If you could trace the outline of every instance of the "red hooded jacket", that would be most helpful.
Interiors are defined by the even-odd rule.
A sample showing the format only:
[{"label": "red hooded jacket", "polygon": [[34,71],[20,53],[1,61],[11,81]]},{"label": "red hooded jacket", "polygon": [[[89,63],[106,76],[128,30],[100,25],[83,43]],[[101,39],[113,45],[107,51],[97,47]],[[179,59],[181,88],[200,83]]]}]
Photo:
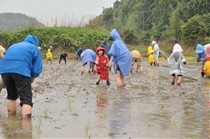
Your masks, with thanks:
[{"label": "red hooded jacket", "polygon": [[[96,51],[97,56],[96,61],[95,60],[97,66],[96,71],[99,75],[100,73],[100,79],[103,80],[108,80],[109,78],[109,71],[107,65],[108,61],[109,62],[108,58],[105,54],[106,51],[103,47],[99,46]],[[103,51],[103,55],[100,56],[98,52],[100,51],[101,50]]]}]

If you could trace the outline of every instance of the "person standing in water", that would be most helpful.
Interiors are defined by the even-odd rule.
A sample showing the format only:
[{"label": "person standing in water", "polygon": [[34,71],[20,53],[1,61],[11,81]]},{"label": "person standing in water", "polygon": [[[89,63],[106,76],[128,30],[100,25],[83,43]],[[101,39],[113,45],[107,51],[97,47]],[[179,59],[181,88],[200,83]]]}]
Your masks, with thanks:
[{"label": "person standing in water", "polygon": [[39,76],[42,71],[42,57],[39,49],[38,48],[39,39],[36,36],[28,35],[22,42],[16,43],[10,46],[7,51],[4,57],[0,63],[0,73],[2,76],[3,81],[6,87],[7,93],[7,105],[8,115],[15,115],[17,110],[16,105],[18,98],[20,98],[20,106],[22,107],[21,112],[23,118],[31,117],[33,104],[32,101],[32,88],[31,83],[33,83],[35,78]]},{"label": "person standing in water", "polygon": [[110,34],[110,35],[109,39],[114,41],[113,42],[109,51],[108,54],[110,56],[110,60],[108,64],[108,67],[110,67],[112,66],[112,62],[114,62],[114,71],[116,75],[116,79],[117,85],[118,87],[125,86],[126,84],[125,76],[128,76],[132,65],[132,58],[130,53],[128,49],[124,43],[121,39],[121,38],[117,30],[115,29],[113,29]]},{"label": "person standing in water", "polygon": [[96,83],[96,85],[100,85],[99,84],[101,80],[106,80],[108,86],[109,84],[110,86],[109,75],[109,71],[107,66],[108,60],[109,62],[108,58],[105,53],[106,53],[106,51],[103,47],[99,46],[96,51],[97,57],[95,62],[96,64],[96,72],[98,75]]},{"label": "person standing in water", "polygon": [[158,66],[159,66],[159,51],[160,49],[158,43],[156,41],[152,41],[153,50],[154,50],[155,61],[155,65]]}]

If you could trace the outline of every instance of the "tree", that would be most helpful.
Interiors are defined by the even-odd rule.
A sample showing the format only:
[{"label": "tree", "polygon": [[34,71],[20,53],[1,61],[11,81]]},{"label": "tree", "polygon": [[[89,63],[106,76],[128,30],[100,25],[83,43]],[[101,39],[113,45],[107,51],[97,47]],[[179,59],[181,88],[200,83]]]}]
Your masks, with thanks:
[{"label": "tree", "polygon": [[182,26],[182,39],[186,40],[186,42],[190,43],[194,43],[197,39],[198,38],[204,38],[206,36],[207,30],[206,24],[202,21],[202,19],[200,15],[197,15],[195,16],[188,20],[189,21]]}]

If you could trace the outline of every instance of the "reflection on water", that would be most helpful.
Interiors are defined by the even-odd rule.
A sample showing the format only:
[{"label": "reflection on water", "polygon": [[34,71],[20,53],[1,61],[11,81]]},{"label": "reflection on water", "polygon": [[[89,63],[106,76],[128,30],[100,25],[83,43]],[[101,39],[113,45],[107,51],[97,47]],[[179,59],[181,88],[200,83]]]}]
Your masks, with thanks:
[{"label": "reflection on water", "polygon": [[5,139],[32,139],[32,124],[31,119],[22,119],[12,116],[10,117],[1,117],[0,123],[2,127],[2,134]]},{"label": "reflection on water", "polygon": [[109,122],[109,128],[110,136],[112,136],[116,138],[120,138],[122,135],[123,134],[127,134],[128,131],[127,130],[129,126],[129,115],[128,111],[129,111],[130,102],[126,97],[126,96],[128,92],[125,88],[118,88],[115,93],[115,95],[114,99],[112,103],[110,103],[110,108],[109,115],[110,118],[108,122]]}]

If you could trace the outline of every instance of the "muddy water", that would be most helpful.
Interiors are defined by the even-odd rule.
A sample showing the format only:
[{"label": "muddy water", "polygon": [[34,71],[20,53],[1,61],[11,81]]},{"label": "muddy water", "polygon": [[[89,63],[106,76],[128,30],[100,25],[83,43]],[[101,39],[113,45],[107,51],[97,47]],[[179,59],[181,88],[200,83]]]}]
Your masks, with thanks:
[{"label": "muddy water", "polygon": [[105,82],[101,82],[99,86],[95,86],[96,75],[86,73],[80,76],[80,63],[73,61],[68,61],[67,65],[63,64],[58,64],[58,61],[53,61],[53,64],[44,62],[44,67],[43,72],[39,78],[37,78],[33,84],[33,89],[34,95],[33,100],[34,104],[33,113],[31,120],[24,120],[20,119],[18,113],[16,117],[7,117],[5,100],[6,96],[5,88],[0,94],[0,138],[55,138],[145,138],[179,138],[206,139],[210,139],[210,115],[209,111],[210,107],[210,80],[200,78],[199,69],[201,68],[192,62],[184,67],[185,74],[181,86],[174,86],[170,85],[169,67],[165,61],[161,61],[161,66],[157,67],[149,66],[146,61],[143,64],[144,71],[141,73],[131,73],[127,79],[127,86],[124,88],[116,88],[114,71],[110,71],[111,85],[107,87]]}]

